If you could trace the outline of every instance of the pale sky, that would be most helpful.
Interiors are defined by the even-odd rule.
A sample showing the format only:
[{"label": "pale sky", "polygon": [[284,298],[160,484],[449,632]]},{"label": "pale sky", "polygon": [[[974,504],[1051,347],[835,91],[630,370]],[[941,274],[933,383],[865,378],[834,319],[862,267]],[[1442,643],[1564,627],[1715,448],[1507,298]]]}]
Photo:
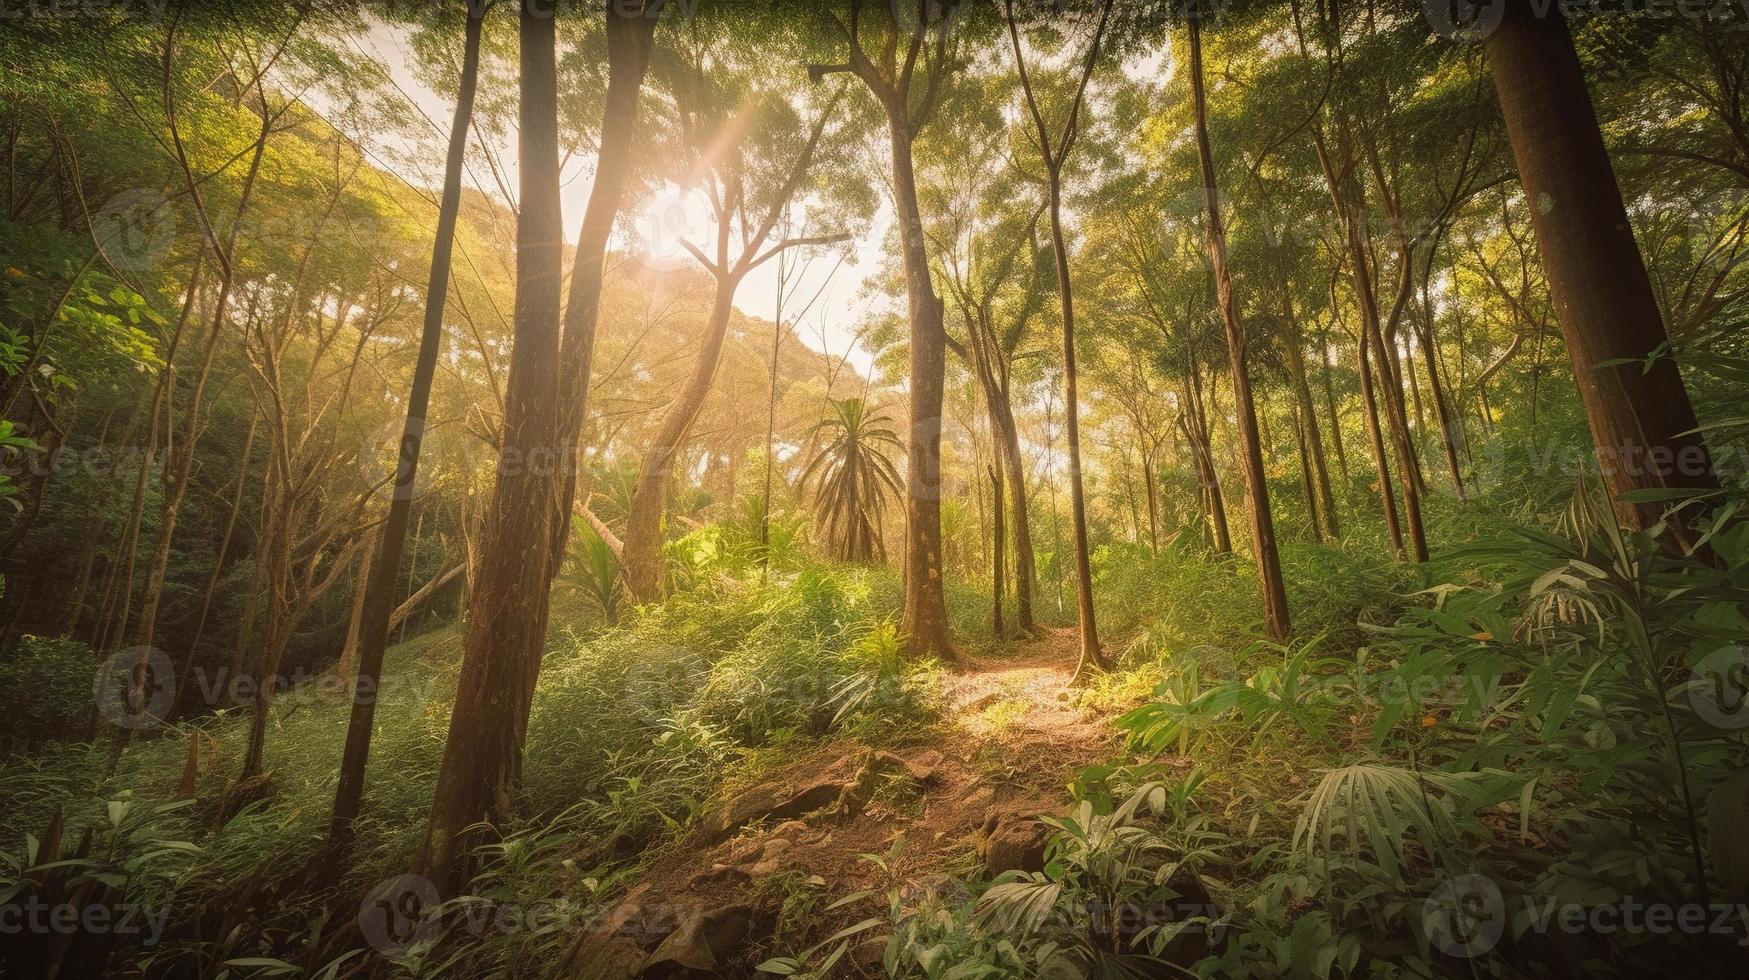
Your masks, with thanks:
[{"label": "pale sky", "polygon": [[[884,202],[869,228],[850,229],[852,259],[840,263],[828,249],[813,249],[813,261],[798,269],[792,264],[784,319],[807,345],[838,358],[850,350],[850,365],[867,375],[873,356],[854,345],[856,327],[869,311],[895,303],[889,297],[864,295],[863,284],[879,267],[882,243],[891,220],[891,207]],[[396,168],[401,178],[436,189],[454,104],[424,85],[409,67],[413,59],[403,28],[378,22],[369,33],[350,39],[359,55],[379,62],[411,104],[406,111],[415,122],[429,122],[419,148],[408,147],[402,136],[355,132],[346,134],[369,148],[380,163],[416,152],[426,163],[423,173]],[[580,153],[567,162],[561,175],[561,200],[567,240],[575,243],[590,188],[593,157]],[[735,306],[747,315],[775,320],[778,265],[775,258],[745,277],[736,294]],[[687,212],[698,212],[668,193],[643,213],[621,214],[616,234],[617,244],[629,244],[631,234],[649,240],[664,227],[663,219],[678,202]],[[497,181],[472,149],[464,183],[502,201]],[[505,186],[517,187],[517,155],[513,132],[493,147]],[[332,120],[336,118],[330,98],[316,88],[304,93],[305,101]],[[695,263],[672,240],[660,249],[658,260],[687,266]],[[816,293],[819,297],[801,323],[795,316]],[[801,252],[790,252],[791,263],[805,257]],[[701,222],[695,217],[685,223],[696,227]],[[702,244],[697,233],[687,235]]]}]

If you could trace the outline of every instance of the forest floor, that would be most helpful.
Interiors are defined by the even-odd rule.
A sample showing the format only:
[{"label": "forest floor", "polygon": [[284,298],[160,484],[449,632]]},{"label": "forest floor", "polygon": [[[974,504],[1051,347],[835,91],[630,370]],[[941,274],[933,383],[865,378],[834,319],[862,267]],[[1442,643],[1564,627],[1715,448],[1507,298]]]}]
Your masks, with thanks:
[{"label": "forest floor", "polygon": [[[1067,783],[1081,767],[1110,758],[1119,744],[1110,720],[1076,708],[1070,683],[1077,661],[1078,634],[1072,629],[1044,629],[1040,636],[977,657],[963,653],[956,669],[941,678],[941,721],[913,736],[881,741],[890,747],[878,751],[857,738],[833,738],[755,774],[731,775],[720,803],[706,814],[698,830],[658,856],[597,930],[582,937],[556,975],[594,977],[685,975],[682,967],[740,976],[766,956],[799,954],[804,934],[816,942],[845,924],[888,914],[888,889],[904,883],[906,905],[984,863],[992,872],[1018,866],[1035,871],[1049,829],[1036,818],[1063,811]],[[864,947],[849,959],[878,966],[879,948]],[[865,889],[872,895],[828,912],[831,902]],[[863,855],[893,858],[886,869]]]}]

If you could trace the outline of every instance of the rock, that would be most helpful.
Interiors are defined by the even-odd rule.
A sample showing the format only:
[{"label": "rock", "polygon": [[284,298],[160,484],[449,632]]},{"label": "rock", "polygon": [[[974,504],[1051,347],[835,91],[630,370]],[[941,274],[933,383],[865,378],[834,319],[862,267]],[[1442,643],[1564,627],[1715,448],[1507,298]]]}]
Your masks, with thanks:
[{"label": "rock", "polygon": [[716,864],[710,868],[695,874],[688,880],[686,887],[687,891],[698,891],[721,885],[725,885],[737,888],[743,888],[751,885],[751,876],[742,868],[724,864]]},{"label": "rock", "polygon": [[741,865],[749,863],[757,858],[762,851],[765,840],[757,838],[746,838],[736,841],[729,849],[724,863],[732,865]]},{"label": "rock", "polygon": [[614,858],[620,860],[625,860],[635,856],[643,847],[646,841],[637,835],[625,830],[620,830],[609,839],[606,846],[609,854]]},{"label": "rock", "polygon": [[640,977],[663,978],[717,975],[745,950],[752,936],[758,917],[750,905],[737,904],[710,910],[703,910],[692,916],[662,942],[650,956],[639,973]]},{"label": "rock", "polygon": [[774,873],[781,867],[784,854],[793,848],[792,842],[783,838],[773,838],[766,841],[758,859],[748,871],[754,879]]},{"label": "rock", "polygon": [[770,832],[771,836],[794,840],[809,834],[813,829],[806,822],[799,820],[788,820],[772,828]]},{"label": "rock", "polygon": [[1054,831],[1037,816],[1017,813],[994,813],[985,821],[980,851],[989,874],[993,875],[1012,870],[1035,872],[1042,871],[1047,842]]},{"label": "rock", "polygon": [[[867,764],[858,769],[849,781],[841,785],[839,794],[830,808],[831,819],[842,820],[852,819],[862,812],[863,804],[871,798],[876,787],[876,770]],[[868,761],[873,762],[872,754]]]},{"label": "rock", "polygon": [[786,821],[834,804],[844,790],[844,784],[831,780],[821,780],[798,788],[774,783],[758,786],[744,792],[708,814],[701,822],[700,833],[705,843],[712,844],[725,840],[746,825],[759,821]]},{"label": "rock", "polygon": [[672,907],[649,899],[650,884],[646,882],[636,887],[606,915],[597,927],[579,936],[561,965],[559,973],[581,980],[618,980],[635,974],[648,957],[649,950],[678,927],[679,921]]},{"label": "rock", "polygon": [[937,770],[944,760],[943,754],[936,750],[924,749],[913,753],[907,756],[888,751],[877,753],[876,760],[884,765],[903,769],[912,780],[919,783],[927,782],[934,778]]},{"label": "rock", "polygon": [[679,927],[681,919],[673,905],[650,895],[650,884],[645,882],[632,890],[604,919],[597,931],[603,936],[611,936],[634,943],[647,951]]}]

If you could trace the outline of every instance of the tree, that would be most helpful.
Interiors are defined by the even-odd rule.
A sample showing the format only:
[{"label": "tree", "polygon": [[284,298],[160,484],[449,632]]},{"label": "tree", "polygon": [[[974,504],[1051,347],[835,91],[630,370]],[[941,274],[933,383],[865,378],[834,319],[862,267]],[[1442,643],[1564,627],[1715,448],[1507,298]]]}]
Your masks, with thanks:
[{"label": "tree", "polygon": [[701,410],[719,366],[738,287],[748,273],[790,249],[839,243],[849,236],[834,232],[772,239],[809,175],[829,123],[845,93],[841,86],[829,99],[804,137],[787,93],[778,88],[759,88],[753,81],[762,70],[757,65],[735,66],[720,46],[707,39],[685,53],[674,81],[681,130],[691,157],[685,166],[704,183],[715,226],[708,253],[686,238],[681,243],[715,281],[715,296],[691,373],[669,405],[642,460],[623,539],[622,571],[629,593],[640,602],[659,598],[661,525],[676,457]]},{"label": "tree", "polygon": [[1100,45],[1111,11],[1111,3],[1103,3],[1062,128],[1053,139],[1027,71],[1012,0],[1005,0],[1006,21],[1023,95],[1034,127],[1032,136],[1044,165],[1047,202],[1061,313],[1063,344],[1064,411],[1077,580],[1080,656],[1075,676],[1080,679],[1091,664],[1105,670],[1110,665],[1099,645],[1093,600],[1084,486],[1081,466],[1074,313],[1067,244],[1062,221],[1062,170],[1081,130],[1081,112],[1087,85],[1098,58]]},{"label": "tree", "polygon": [[[864,0],[850,0],[848,21],[829,10],[827,16],[849,50],[846,63],[809,66],[813,77],[848,71],[863,82],[880,107],[888,128],[893,196],[906,284],[909,325],[909,421],[906,451],[906,547],[904,565],[904,602],[900,631],[911,654],[953,659],[942,580],[941,444],[946,348],[943,303],[934,290],[923,232],[913,160],[913,144],[935,108],[944,85],[955,66],[950,48],[957,14],[956,3],[918,0],[914,7],[894,1],[871,29],[864,17]],[[863,47],[864,28],[885,36],[872,56]]]},{"label": "tree", "polygon": [[561,491],[554,455],[559,451],[559,331],[563,236],[560,210],[555,19],[553,9],[525,0],[520,13],[519,195],[514,352],[505,392],[505,412],[495,487],[465,634],[461,671],[421,859],[425,874],[447,895],[463,880],[474,838],[469,829],[490,816],[505,814],[520,774],[521,750],[546,630],[555,518],[550,503]]},{"label": "tree", "polygon": [[1209,144],[1200,39],[1200,13],[1188,17],[1189,68],[1198,155],[1200,160],[1207,250],[1216,281],[1218,303],[1226,335],[1235,404],[1239,425],[1241,462],[1246,482],[1249,525],[1263,600],[1265,629],[1278,642],[1285,642],[1289,629],[1289,614],[1276,543],[1249,374],[1245,333],[1227,265],[1226,246],[1213,159]]},{"label": "tree", "polygon": [[[1499,25],[1486,37],[1485,48],[1524,193],[1532,203],[1531,220],[1560,327],[1565,338],[1605,484],[1624,526],[1647,529],[1662,519],[1669,491],[1704,492],[1719,485],[1677,365],[1661,352],[1668,338],[1603,140],[1565,20],[1555,9],[1535,15],[1525,3],[1507,2]],[[1677,537],[1690,546],[1697,540],[1693,529],[1678,523]]]},{"label": "tree", "polygon": [[406,415],[399,444],[390,505],[373,550],[367,547],[363,562],[369,568],[358,618],[356,681],[348,675],[353,701],[329,832],[329,846],[336,855],[346,849],[362,798],[378,688],[400,573],[403,544],[410,515],[433,378],[442,341],[444,314],[461,192],[461,180],[478,76],[484,5],[469,4],[458,94],[445,161],[444,180],[425,298],[426,302],[415,372],[408,393]]},{"label": "tree", "polygon": [[550,575],[556,577],[563,559],[576,497],[578,444],[587,415],[597,327],[601,306],[607,245],[620,209],[634,150],[640,99],[662,0],[605,0],[605,26],[608,72],[595,172],[575,251],[559,349],[561,359],[557,456],[561,478],[551,517],[553,541],[549,549]]},{"label": "tree", "polygon": [[860,398],[830,399],[832,413],[815,425],[812,436],[820,445],[802,473],[801,484],[814,484],[814,508],[817,522],[830,555],[844,561],[866,561],[885,557],[882,528],[887,497],[900,495],[901,481],[890,454],[903,448],[886,415]]}]

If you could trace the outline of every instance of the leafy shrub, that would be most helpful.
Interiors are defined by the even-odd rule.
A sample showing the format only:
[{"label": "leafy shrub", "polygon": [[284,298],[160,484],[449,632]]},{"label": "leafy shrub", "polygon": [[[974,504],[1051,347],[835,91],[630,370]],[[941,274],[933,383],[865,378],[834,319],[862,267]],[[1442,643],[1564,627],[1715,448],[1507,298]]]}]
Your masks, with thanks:
[{"label": "leafy shrub", "polygon": [[75,640],[25,635],[0,665],[0,736],[10,741],[30,743],[72,737],[82,732],[93,708],[93,689],[97,665],[89,646]]}]

